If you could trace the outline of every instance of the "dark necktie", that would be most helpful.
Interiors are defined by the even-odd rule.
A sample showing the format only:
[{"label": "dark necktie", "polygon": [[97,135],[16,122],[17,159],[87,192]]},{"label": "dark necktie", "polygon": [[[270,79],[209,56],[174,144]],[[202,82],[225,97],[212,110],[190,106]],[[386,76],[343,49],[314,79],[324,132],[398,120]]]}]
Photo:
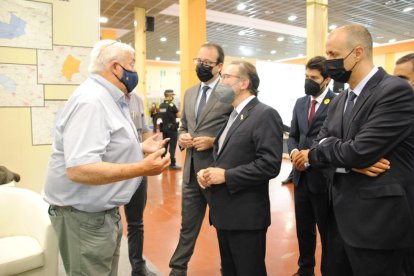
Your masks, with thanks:
[{"label": "dark necktie", "polygon": [[197,111],[196,122],[198,122],[198,120],[201,115],[203,110],[206,103],[207,95],[207,91],[208,91],[210,87],[209,86],[205,86],[202,88],[203,90],[202,94]]},{"label": "dark necktie", "polygon": [[234,121],[238,114],[238,113],[235,108],[230,115],[227,123],[225,128],[221,134],[219,138],[218,145],[218,152],[220,152],[222,146],[229,130]]},{"label": "dark necktie", "polygon": [[343,115],[343,127],[347,127],[349,123],[349,122],[353,107],[354,107],[354,99],[358,96],[352,91],[351,90],[348,94],[347,104]]},{"label": "dark necktie", "polygon": [[316,100],[312,100],[311,103],[311,107],[309,116],[308,121],[309,121],[309,125],[310,125],[314,117],[316,108],[317,101]]}]

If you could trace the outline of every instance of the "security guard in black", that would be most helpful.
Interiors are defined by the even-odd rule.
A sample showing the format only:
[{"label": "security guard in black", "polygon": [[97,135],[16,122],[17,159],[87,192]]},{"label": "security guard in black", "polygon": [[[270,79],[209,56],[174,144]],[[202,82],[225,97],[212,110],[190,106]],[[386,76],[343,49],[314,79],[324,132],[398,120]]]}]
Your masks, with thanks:
[{"label": "security guard in black", "polygon": [[181,167],[176,164],[175,154],[178,136],[178,124],[176,121],[178,110],[173,101],[174,94],[173,90],[165,90],[164,94],[165,98],[164,102],[160,104],[159,109],[159,118],[161,118],[162,122],[160,125],[160,130],[163,134],[163,139],[170,138],[170,141],[166,146],[167,148],[169,143],[169,151],[171,159],[170,169],[181,169]]}]

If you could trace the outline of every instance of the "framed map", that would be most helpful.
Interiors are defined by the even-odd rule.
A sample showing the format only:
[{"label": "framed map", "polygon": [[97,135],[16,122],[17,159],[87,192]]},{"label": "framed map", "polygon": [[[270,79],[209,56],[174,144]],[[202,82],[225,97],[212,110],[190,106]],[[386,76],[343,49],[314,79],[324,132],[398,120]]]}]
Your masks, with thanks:
[{"label": "framed map", "polygon": [[43,3],[31,1],[17,0],[0,0],[0,46],[20,48],[47,49],[52,49],[52,3]]},{"label": "framed map", "polygon": [[31,108],[32,136],[32,145],[45,145],[52,144],[53,140],[53,132],[57,116],[64,106],[67,101],[45,101],[45,107],[35,107]]},{"label": "framed map", "polygon": [[0,64],[0,107],[19,107],[40,106],[44,106],[44,86],[37,83],[37,67],[33,65]]},{"label": "framed map", "polygon": [[89,55],[92,48],[54,45],[53,50],[38,50],[38,82],[44,84],[81,84],[88,77]]}]

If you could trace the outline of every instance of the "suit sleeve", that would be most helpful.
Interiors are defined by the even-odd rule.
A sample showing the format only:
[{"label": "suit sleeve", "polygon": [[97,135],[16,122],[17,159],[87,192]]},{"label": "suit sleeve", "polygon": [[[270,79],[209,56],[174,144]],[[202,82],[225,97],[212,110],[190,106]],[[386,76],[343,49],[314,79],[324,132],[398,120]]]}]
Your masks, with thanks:
[{"label": "suit sleeve", "polygon": [[279,174],[281,164],[283,147],[283,136],[282,121],[278,113],[273,109],[269,108],[267,111],[263,112],[262,117],[257,120],[258,121],[253,130],[253,138],[255,146],[256,158],[251,162],[247,164],[238,166],[234,168],[226,170],[225,175],[227,188],[231,194],[259,185],[267,184],[269,180],[275,177]]},{"label": "suit sleeve", "polygon": [[291,127],[288,140],[287,142],[288,148],[289,155],[293,149],[298,148],[299,148],[299,144],[300,134],[298,122],[297,113],[298,104],[298,100],[297,100],[294,107],[292,117],[291,123]]},{"label": "suit sleeve", "polygon": [[[316,145],[310,155],[311,161],[317,161],[331,164],[336,167],[355,168],[365,168],[370,166],[386,155],[402,142],[403,142],[412,131],[412,127],[414,118],[414,96],[411,89],[407,86],[399,82],[389,82],[382,87],[382,91],[377,91],[370,97],[378,97],[367,120],[362,123],[359,131],[354,138],[344,141],[335,137],[328,137],[321,143]],[[318,139],[328,135],[321,131]],[[379,96],[374,94],[379,92]]]}]

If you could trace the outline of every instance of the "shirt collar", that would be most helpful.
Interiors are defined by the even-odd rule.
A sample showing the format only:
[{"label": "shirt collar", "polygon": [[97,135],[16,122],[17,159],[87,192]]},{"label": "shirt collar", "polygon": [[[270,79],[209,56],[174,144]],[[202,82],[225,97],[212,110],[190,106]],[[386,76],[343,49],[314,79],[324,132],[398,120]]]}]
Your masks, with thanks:
[{"label": "shirt collar", "polygon": [[371,78],[378,70],[378,68],[377,67],[373,67],[372,69],[366,76],[363,80],[358,83],[358,84],[354,89],[348,88],[348,91],[352,91],[357,95],[355,96],[359,96],[362,91],[364,87]]},{"label": "shirt collar", "polygon": [[126,105],[126,98],[124,92],[121,91],[121,90],[99,74],[92,74],[91,73],[90,78],[94,80],[104,87],[109,93],[114,100],[116,102],[125,103]]},{"label": "shirt collar", "polygon": [[[210,87],[210,89],[214,88],[216,85],[221,79],[220,75],[218,78],[211,83],[207,85],[203,82],[201,82],[200,90],[202,90],[204,86],[206,86]],[[209,90],[208,92],[210,92]]]},{"label": "shirt collar", "polygon": [[241,102],[235,109],[237,111],[237,115],[238,113],[239,115],[244,108],[252,99],[256,97],[257,96],[252,95],[250,96]]}]

